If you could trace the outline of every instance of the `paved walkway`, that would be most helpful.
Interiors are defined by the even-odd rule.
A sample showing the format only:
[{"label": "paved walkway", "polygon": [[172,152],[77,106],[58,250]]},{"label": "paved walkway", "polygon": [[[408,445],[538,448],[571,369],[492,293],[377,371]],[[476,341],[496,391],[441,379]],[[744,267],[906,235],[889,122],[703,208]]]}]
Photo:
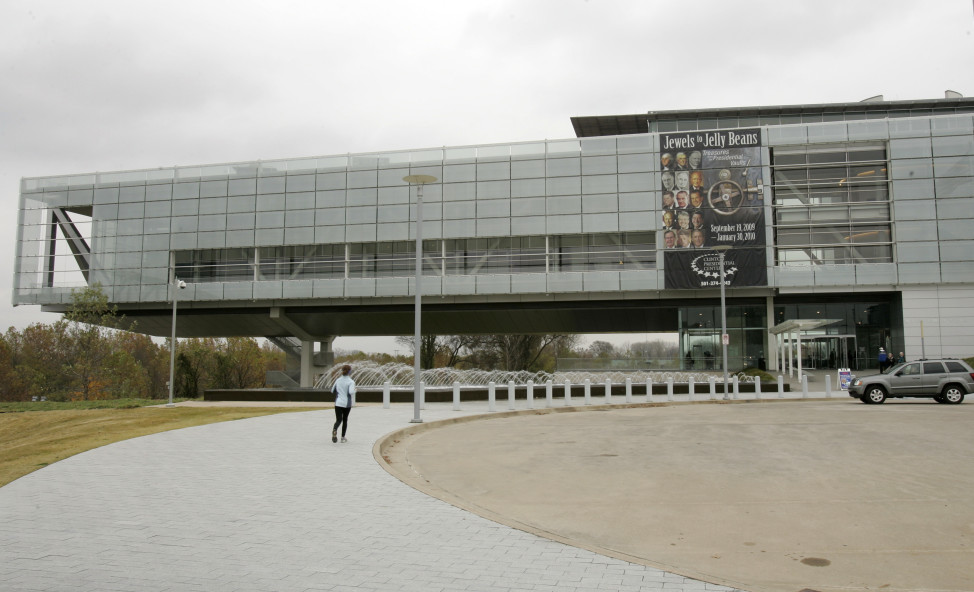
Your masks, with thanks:
[{"label": "paved walkway", "polygon": [[[419,492],[384,471],[372,457],[373,444],[383,435],[408,425],[413,406],[396,405],[391,409],[363,405],[352,411],[348,444],[332,444],[328,427],[334,416],[330,410],[269,416],[167,432],[114,444],[61,461],[0,488],[0,589],[6,591],[340,591],[622,591],[655,590],[677,591],[732,590],[561,544],[492,522]],[[460,413],[445,405],[429,405],[422,415],[426,421],[486,410],[472,403]]]}]

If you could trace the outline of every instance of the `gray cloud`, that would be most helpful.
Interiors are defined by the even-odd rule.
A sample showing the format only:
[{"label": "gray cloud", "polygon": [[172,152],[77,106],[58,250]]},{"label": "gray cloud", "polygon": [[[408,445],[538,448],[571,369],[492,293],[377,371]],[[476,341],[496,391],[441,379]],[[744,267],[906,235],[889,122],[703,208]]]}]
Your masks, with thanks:
[{"label": "gray cloud", "polygon": [[[337,2],[332,0],[132,2],[128,0],[8,0],[0,5],[0,202],[7,213],[9,241],[0,262],[0,281],[9,302],[19,177],[357,152],[572,137],[570,116],[729,106],[855,101],[878,93],[892,99],[940,97],[948,87],[969,95],[974,58],[969,0],[920,3],[897,0],[775,2],[768,0],[657,2],[641,0],[441,0]],[[36,307],[4,308],[3,322],[20,325],[40,317]]]}]

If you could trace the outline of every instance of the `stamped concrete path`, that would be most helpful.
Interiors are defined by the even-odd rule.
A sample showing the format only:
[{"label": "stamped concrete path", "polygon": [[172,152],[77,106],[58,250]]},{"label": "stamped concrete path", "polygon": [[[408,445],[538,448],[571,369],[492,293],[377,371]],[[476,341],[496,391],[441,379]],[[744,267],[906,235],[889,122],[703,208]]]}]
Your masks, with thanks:
[{"label": "stamped concrete path", "polygon": [[878,407],[837,399],[685,404],[636,408],[613,407],[489,414],[473,403],[460,413],[445,405],[428,405],[423,424],[410,424],[412,405],[361,406],[352,411],[348,444],[330,443],[331,410],[277,415],[179,430],[114,444],[61,461],[0,488],[0,589],[4,591],[361,591],[729,591],[974,590],[974,404],[938,405],[930,401],[893,401]]},{"label": "stamped concrete path", "polygon": [[[167,432],[114,444],[66,459],[0,488],[0,587],[1,591],[202,591],[545,591],[730,590],[542,538],[487,520],[419,492],[387,473],[373,458],[373,444],[383,435],[408,425],[413,407],[398,404],[391,409],[364,405],[352,410],[348,444],[330,443],[331,410],[269,416]],[[447,406],[430,405],[423,415],[427,421],[459,415]]]}]

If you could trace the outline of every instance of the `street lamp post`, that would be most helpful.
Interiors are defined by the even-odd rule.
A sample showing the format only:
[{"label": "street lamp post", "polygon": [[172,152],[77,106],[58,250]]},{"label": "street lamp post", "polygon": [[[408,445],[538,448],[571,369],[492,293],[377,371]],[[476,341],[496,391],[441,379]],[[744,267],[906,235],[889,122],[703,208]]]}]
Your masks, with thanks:
[{"label": "street lamp post", "polygon": [[185,289],[187,284],[181,280],[176,280],[173,286],[173,295],[172,300],[173,304],[172,319],[172,333],[170,345],[170,361],[169,384],[169,398],[167,407],[174,407],[173,399],[174,393],[174,369],[176,346],[176,322],[177,310],[178,290]]},{"label": "street lamp post", "polygon": [[420,412],[421,376],[421,313],[423,252],[422,239],[422,201],[424,184],[434,183],[437,179],[433,175],[415,174],[403,177],[403,181],[417,186],[416,219],[416,235],[415,292],[414,335],[414,416],[410,423],[422,423]]},{"label": "street lamp post", "polygon": [[721,338],[722,349],[723,383],[724,381],[723,400],[729,400],[728,385],[729,385],[728,366],[728,356],[727,352],[728,342],[726,315],[725,284],[726,283],[725,266],[725,252],[731,248],[729,245],[720,245],[713,248],[718,252],[719,258],[720,276],[720,291],[722,330]]}]

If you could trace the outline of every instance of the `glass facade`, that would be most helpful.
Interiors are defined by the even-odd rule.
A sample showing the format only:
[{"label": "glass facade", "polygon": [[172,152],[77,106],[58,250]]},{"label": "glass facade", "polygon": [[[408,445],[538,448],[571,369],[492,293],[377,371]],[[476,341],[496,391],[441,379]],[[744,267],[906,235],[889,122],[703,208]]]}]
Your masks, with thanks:
[{"label": "glass facade", "polygon": [[735,320],[731,330],[732,358],[751,366],[769,349],[768,326],[809,313],[788,303],[769,320],[766,311],[802,294],[809,303],[828,301],[828,294],[869,293],[855,305],[885,302],[875,294],[892,293],[884,328],[863,332],[850,324],[844,334],[856,338],[851,359],[883,341],[919,344],[919,319],[943,336],[941,354],[965,348],[974,314],[974,242],[974,100],[908,102],[658,113],[619,120],[649,122],[650,133],[248,162],[23,179],[12,302],[64,310],[74,288],[98,283],[119,308],[169,315],[169,284],[176,275],[189,283],[179,302],[215,311],[277,305],[323,307],[353,297],[365,309],[369,302],[408,304],[415,265],[416,190],[402,180],[406,175],[433,175],[438,181],[425,186],[423,209],[424,295],[446,301],[531,303],[628,300],[681,302],[681,346],[695,359],[715,350],[713,289],[665,289],[662,176],[658,132],[697,130],[703,143],[708,129],[755,128],[760,135],[760,173],[766,248],[745,265],[764,265],[768,284],[730,290],[728,296]]},{"label": "glass facade", "polygon": [[[648,270],[656,267],[655,232],[564,236],[504,237],[465,239],[423,240],[424,276],[448,276],[533,273],[546,273],[550,271]],[[415,241],[395,241],[372,243],[352,243],[345,245],[316,245],[175,251],[175,277],[192,283],[248,281],[405,277],[415,276]]]},{"label": "glass facade", "polygon": [[774,205],[775,260],[778,265],[818,265],[893,262],[887,154],[885,143],[853,143],[775,147],[771,152]]}]

